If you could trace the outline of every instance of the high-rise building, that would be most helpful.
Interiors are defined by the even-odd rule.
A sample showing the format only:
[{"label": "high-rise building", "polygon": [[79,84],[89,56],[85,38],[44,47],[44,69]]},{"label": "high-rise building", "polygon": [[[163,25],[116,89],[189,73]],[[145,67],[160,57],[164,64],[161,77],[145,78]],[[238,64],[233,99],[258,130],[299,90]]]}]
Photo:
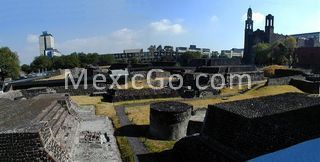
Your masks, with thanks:
[{"label": "high-rise building", "polygon": [[45,30],[42,34],[41,36],[40,34],[39,41],[40,55],[43,56],[53,57],[54,56],[61,56],[61,53],[56,49],[55,48],[54,41],[54,37],[46,31]]},{"label": "high-rise building", "polygon": [[54,49],[54,37],[46,31],[45,30],[42,34],[41,36],[40,34],[39,40],[40,54],[41,56],[46,55],[46,50],[52,49],[50,50]]}]

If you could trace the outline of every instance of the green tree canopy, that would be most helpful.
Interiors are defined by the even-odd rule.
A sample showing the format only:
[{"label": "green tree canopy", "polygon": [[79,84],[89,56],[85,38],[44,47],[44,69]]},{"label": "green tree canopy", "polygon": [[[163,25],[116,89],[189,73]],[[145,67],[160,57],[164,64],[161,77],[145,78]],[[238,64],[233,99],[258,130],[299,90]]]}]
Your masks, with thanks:
[{"label": "green tree canopy", "polygon": [[101,66],[110,65],[114,63],[115,63],[115,59],[114,59],[113,55],[100,55],[99,58],[100,56],[99,63],[97,63]]},{"label": "green tree canopy", "polygon": [[101,66],[106,65],[110,65],[114,63],[115,61],[113,55],[99,55],[95,53],[89,54],[82,53],[78,53],[74,52],[69,55],[64,55],[59,57],[57,56],[50,58],[46,56],[42,56],[36,57],[32,63],[31,64],[31,68],[33,71],[37,71],[41,69],[49,69],[47,70],[56,69],[71,69],[77,67],[85,67],[88,65],[97,65]]},{"label": "green tree canopy", "polygon": [[30,64],[32,71],[36,72],[36,71],[45,69],[50,70],[52,69],[52,61],[49,57],[45,56],[37,56],[39,57],[35,57],[34,61]]},{"label": "green tree canopy", "polygon": [[28,73],[27,74],[32,72],[30,65],[24,64],[21,66],[21,71],[26,72],[24,73]]},{"label": "green tree canopy", "polygon": [[20,64],[18,56],[15,52],[13,52],[7,47],[4,47],[0,48],[0,70],[3,77],[9,77],[15,79],[19,77],[20,67],[19,63]]},{"label": "green tree canopy", "polygon": [[202,58],[202,54],[199,52],[187,52],[182,54],[181,53],[179,61],[181,66],[186,66],[188,65],[190,60],[195,59],[197,59]]},{"label": "green tree canopy", "polygon": [[256,64],[261,65],[268,65],[271,60],[271,51],[270,44],[264,43],[260,43],[256,45],[253,48],[253,50],[256,55],[255,59],[256,63]]},{"label": "green tree canopy", "polygon": [[63,56],[63,58],[65,62],[65,67],[63,68],[70,69],[77,67],[80,67],[81,64],[79,59],[78,56],[79,55],[73,54],[69,55]]},{"label": "green tree canopy", "polygon": [[297,43],[295,38],[291,37],[288,37],[280,41],[277,41],[271,44],[265,43],[260,43],[254,46],[253,50],[256,56],[255,61],[257,65],[269,65],[273,64],[284,65],[291,65],[295,63],[296,58],[294,55],[294,51],[296,47]]}]

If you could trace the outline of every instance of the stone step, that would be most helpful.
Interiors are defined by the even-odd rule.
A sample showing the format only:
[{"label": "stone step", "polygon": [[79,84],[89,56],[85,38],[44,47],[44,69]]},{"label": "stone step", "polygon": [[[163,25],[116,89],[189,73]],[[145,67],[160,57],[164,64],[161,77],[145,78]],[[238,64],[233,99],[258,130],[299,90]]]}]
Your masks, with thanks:
[{"label": "stone step", "polygon": [[68,115],[69,114],[68,111],[63,111],[63,112],[59,118],[52,127],[52,131],[54,136],[56,136],[58,132],[63,124],[65,120],[65,119]]},{"label": "stone step", "polygon": [[40,121],[49,121],[50,122],[53,118],[59,111],[61,109],[61,105],[57,104],[57,106],[56,104],[48,114],[47,112],[47,116],[46,114],[43,119]]},{"label": "stone step", "polygon": [[46,109],[33,121],[44,121],[45,117],[52,111],[54,110],[54,106],[55,108],[58,104],[59,103],[55,103],[49,106],[51,107]]},{"label": "stone step", "polygon": [[49,122],[49,127],[52,129],[60,119],[62,115],[66,110],[64,108],[60,107],[60,108],[55,115]]}]

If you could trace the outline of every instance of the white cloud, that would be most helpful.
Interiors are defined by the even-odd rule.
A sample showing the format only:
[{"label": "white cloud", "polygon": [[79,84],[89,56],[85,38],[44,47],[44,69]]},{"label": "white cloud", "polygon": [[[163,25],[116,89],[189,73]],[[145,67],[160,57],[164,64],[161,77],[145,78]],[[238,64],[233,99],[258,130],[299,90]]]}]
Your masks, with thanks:
[{"label": "white cloud", "polygon": [[150,23],[150,25],[151,29],[157,32],[162,32],[174,34],[180,34],[185,32],[185,31],[182,25],[177,23],[172,23],[170,20],[166,19],[162,19],[162,20]]},{"label": "white cloud", "polygon": [[220,19],[215,15],[213,15],[210,19],[210,21],[215,22],[216,22]]},{"label": "white cloud", "polygon": [[80,52],[96,52],[100,53],[115,52],[120,52],[124,49],[133,48],[141,48],[141,44],[138,38],[138,31],[135,31],[127,28],[123,28],[123,29],[118,30],[111,33],[112,34],[107,34],[98,36],[94,36],[85,38],[77,38],[65,41],[61,43],[57,43],[56,47],[60,50],[65,54],[68,54],[75,51]]},{"label": "white cloud", "polygon": [[34,34],[28,34],[27,37],[26,41],[27,39],[27,43],[38,43],[39,39],[38,35]]},{"label": "white cloud", "polygon": [[[254,23],[259,25],[263,24],[265,19],[265,15],[259,12],[253,12],[253,19]],[[246,20],[247,18],[247,14],[244,14],[242,17],[242,21]]]}]

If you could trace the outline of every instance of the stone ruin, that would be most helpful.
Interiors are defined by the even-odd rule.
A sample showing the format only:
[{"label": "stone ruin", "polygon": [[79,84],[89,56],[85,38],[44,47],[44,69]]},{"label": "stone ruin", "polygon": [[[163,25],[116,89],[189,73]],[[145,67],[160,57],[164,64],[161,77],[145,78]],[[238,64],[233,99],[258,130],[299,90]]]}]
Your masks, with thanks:
[{"label": "stone ruin", "polygon": [[53,94],[57,92],[53,89],[48,87],[32,87],[34,88],[29,88],[25,90],[22,90],[23,96],[27,98],[31,98],[36,96],[40,94]]},{"label": "stone ruin", "polygon": [[168,98],[179,97],[179,93],[174,90],[169,88],[158,89],[154,89],[148,88],[146,89],[109,89],[106,94],[103,95],[104,100],[110,102],[115,102],[126,101],[144,99],[165,98]]},{"label": "stone ruin", "polygon": [[152,103],[150,106],[150,122],[149,133],[154,137],[158,139],[167,140],[177,140],[182,138],[186,136],[187,132],[188,123],[191,116],[191,111],[192,113],[193,106],[184,103],[176,102],[160,102],[158,103]]},{"label": "stone ruin", "polygon": [[0,94],[0,99],[3,98],[3,99],[16,100],[24,97],[22,93],[20,92],[22,91],[10,91]]},{"label": "stone ruin", "polygon": [[121,161],[115,138],[113,135],[114,130],[111,122],[108,118],[95,116],[93,107],[89,109],[85,108],[80,109],[76,104],[71,101],[68,95],[62,94],[42,94],[27,100],[14,101],[7,99],[0,99],[0,152],[0,157],[1,161],[86,161]]},{"label": "stone ruin", "polygon": [[306,75],[302,78],[294,78],[290,80],[289,84],[296,87],[297,88],[304,92],[312,94],[320,94],[320,74],[310,74]]},{"label": "stone ruin", "polygon": [[[238,75],[248,74],[251,78],[252,82],[260,81],[264,81],[265,79],[264,75],[262,71],[258,71],[255,66],[244,66],[240,65],[236,66],[207,66],[199,67],[193,72],[189,73],[185,73],[183,77],[183,88],[179,91],[182,97],[186,98],[203,97],[211,97],[220,93],[220,91],[211,87],[211,79],[214,75],[219,74],[223,75],[225,79],[225,86],[235,86],[239,83],[239,78],[235,77],[231,78],[232,75]],[[223,83],[221,77],[215,77],[214,83],[216,87],[220,87]],[[200,76],[199,81],[199,85],[203,87],[208,86],[210,87],[203,90],[198,89],[196,85],[196,79]],[[244,84],[248,82],[247,77],[243,77],[242,83]],[[207,77],[203,76],[203,74],[207,74]]]},{"label": "stone ruin", "polygon": [[209,105],[204,124],[200,134],[184,138],[176,143],[172,152],[172,161],[245,161],[273,152],[289,147],[302,142],[320,137],[320,127],[319,123],[320,109],[320,102],[319,98],[307,96],[306,94],[292,93],[278,95],[233,102],[214,105]]}]

